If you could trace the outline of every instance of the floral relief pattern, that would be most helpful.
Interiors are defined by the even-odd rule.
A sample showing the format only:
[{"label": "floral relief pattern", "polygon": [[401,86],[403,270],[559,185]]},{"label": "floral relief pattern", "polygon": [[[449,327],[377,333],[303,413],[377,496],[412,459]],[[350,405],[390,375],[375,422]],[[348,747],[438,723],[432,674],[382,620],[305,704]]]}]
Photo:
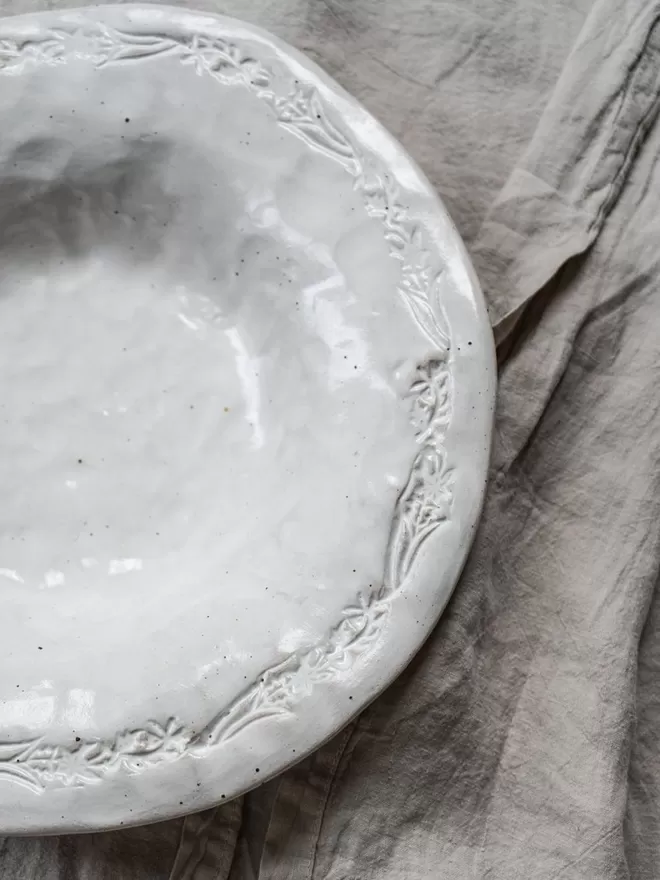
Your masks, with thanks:
[{"label": "floral relief pattern", "polygon": [[110,772],[124,769],[134,774],[185,754],[202,754],[239,734],[243,729],[263,719],[292,714],[297,703],[319,683],[330,680],[365,656],[380,637],[394,595],[404,586],[428,538],[451,516],[454,471],[448,466],[444,440],[451,419],[453,398],[449,333],[439,302],[440,271],[434,264],[422,227],[411,219],[394,178],[330,119],[316,88],[295,81],[284,82],[285,94],[274,88],[275,77],[251,54],[228,40],[197,34],[188,37],[118,31],[98,22],[74,30],[54,29],[35,38],[0,39],[0,73],[18,74],[29,64],[58,65],[73,56],[90,60],[96,67],[172,54],[201,75],[211,75],[221,83],[243,86],[268,105],[280,125],[344,165],[370,216],[380,220],[391,256],[402,264],[398,291],[412,316],[434,349],[434,356],[418,367],[409,391],[412,423],[419,447],[406,485],[396,502],[381,584],[361,592],[319,644],[296,651],[264,672],[198,732],[174,717],[162,723],[149,721],[137,729],[120,732],[110,739],[77,740],[69,745],[50,744],[39,738],[26,742],[0,743],[0,775],[40,792],[52,786],[82,785],[97,782]]},{"label": "floral relief pattern", "polygon": [[119,733],[111,740],[80,741],[72,747],[46,744],[41,737],[28,742],[0,744],[0,773],[21,783],[36,792],[41,792],[48,785],[77,785],[98,781],[110,770],[122,767],[133,772],[138,772],[145,767],[177,757],[184,753],[191,739],[191,734],[181,722],[171,717],[164,725],[154,721],[147,722],[144,728]]}]

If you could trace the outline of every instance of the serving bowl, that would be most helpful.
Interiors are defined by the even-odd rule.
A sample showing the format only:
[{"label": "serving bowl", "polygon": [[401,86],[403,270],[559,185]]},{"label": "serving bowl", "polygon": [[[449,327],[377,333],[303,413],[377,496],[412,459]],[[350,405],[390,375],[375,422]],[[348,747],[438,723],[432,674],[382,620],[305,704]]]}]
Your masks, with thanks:
[{"label": "serving bowl", "polygon": [[0,625],[5,659],[0,672],[0,829],[5,833],[81,831],[151,821],[207,807],[248,789],[292,764],[341,728],[400,672],[436,623],[460,574],[479,515],[487,473],[495,378],[492,339],[480,291],[460,238],[430,185],[404,151],[367,112],[303,55],[258,29],[232,20],[163,7],[120,6],[22,16],[0,21],[0,487],[0,582],[5,606]]}]

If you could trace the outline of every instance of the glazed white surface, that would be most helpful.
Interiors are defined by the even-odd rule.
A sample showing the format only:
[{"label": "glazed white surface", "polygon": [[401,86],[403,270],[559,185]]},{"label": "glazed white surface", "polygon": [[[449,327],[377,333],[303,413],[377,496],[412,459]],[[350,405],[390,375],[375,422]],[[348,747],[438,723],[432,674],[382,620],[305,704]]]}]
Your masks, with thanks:
[{"label": "glazed white surface", "polygon": [[492,343],[479,292],[457,234],[417,169],[373,120],[310,63],[269,36],[236,22],[169,9],[128,7],[22,17],[0,22],[0,115],[0,429],[0,582],[6,607],[0,623],[5,659],[0,675],[0,829],[13,833],[106,827],[174,815],[230,797],[283,768],[335,732],[405,666],[441,612],[460,571],[478,515],[487,468],[494,380]]}]

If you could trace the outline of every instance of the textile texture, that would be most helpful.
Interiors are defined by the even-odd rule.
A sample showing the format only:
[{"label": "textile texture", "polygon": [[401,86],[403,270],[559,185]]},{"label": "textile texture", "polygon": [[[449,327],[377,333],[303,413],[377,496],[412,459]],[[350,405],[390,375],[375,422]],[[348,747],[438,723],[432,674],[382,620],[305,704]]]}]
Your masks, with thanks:
[{"label": "textile texture", "polygon": [[[310,55],[361,101],[401,140],[442,195],[471,253],[485,293],[499,346],[500,382],[490,481],[482,522],[463,576],[433,636],[401,677],[362,716],[316,754],[245,798],[181,821],[97,836],[0,840],[0,876],[17,880],[461,880],[466,877],[493,880],[649,880],[660,877],[660,605],[660,288],[660,0],[308,0],[195,2],[189,5],[240,17],[270,29]],[[2,0],[4,14],[44,8],[27,0]]]}]

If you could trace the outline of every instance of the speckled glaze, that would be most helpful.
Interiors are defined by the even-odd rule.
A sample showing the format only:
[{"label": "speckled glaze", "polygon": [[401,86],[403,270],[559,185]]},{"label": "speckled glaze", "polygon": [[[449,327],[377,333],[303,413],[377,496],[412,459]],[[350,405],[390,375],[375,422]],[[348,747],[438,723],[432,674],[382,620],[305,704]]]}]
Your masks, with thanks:
[{"label": "speckled glaze", "polygon": [[0,561],[2,665],[0,672],[0,833],[37,833],[115,827],[198,810],[250,788],[297,760],[339,729],[400,672],[434,626],[458,577],[478,518],[487,472],[495,378],[492,339],[477,282],[452,224],[419,170],[375,121],[311,62],[273,37],[235,21],[161,7],[122,6],[28,16],[0,21],[0,430]]}]

